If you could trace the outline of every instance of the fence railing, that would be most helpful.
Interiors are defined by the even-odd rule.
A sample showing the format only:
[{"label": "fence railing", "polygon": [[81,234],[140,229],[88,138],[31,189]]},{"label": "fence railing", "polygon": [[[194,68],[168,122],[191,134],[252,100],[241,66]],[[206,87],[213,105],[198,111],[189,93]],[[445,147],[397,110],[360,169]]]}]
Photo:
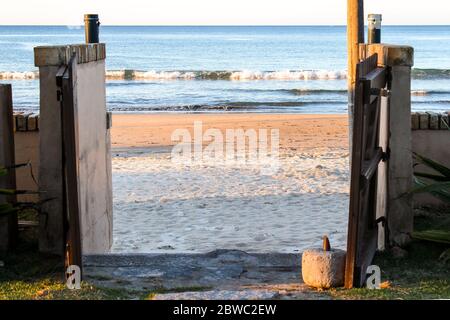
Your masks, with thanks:
[{"label": "fence railing", "polygon": [[412,113],[411,118],[411,126],[412,130],[450,130],[450,111],[444,113],[428,112],[416,112]]},{"label": "fence railing", "polygon": [[[448,130],[450,127],[450,111],[440,113],[429,111],[424,112],[413,112],[411,115],[411,126],[412,130]],[[39,114],[34,113],[14,112],[14,119],[13,123],[14,127],[14,131],[24,132],[29,131],[39,131]],[[107,116],[111,117],[111,113],[109,111]]]},{"label": "fence railing", "polygon": [[13,121],[14,131],[24,132],[29,131],[38,131],[39,129],[39,115],[34,113],[15,112],[13,117],[14,117]]}]

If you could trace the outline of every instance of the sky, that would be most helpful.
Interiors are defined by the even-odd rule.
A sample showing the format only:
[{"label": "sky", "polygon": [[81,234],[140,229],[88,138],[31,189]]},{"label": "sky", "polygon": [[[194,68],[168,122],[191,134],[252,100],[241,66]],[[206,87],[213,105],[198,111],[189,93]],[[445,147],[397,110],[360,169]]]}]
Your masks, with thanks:
[{"label": "sky", "polygon": [[[16,0],[8,1],[4,0],[0,10],[0,25],[83,25],[83,13],[99,13],[102,25],[346,25],[346,8],[347,0],[119,0]],[[383,24],[387,25],[410,24],[445,24],[450,25],[450,0],[365,0],[365,13],[383,13]]]}]

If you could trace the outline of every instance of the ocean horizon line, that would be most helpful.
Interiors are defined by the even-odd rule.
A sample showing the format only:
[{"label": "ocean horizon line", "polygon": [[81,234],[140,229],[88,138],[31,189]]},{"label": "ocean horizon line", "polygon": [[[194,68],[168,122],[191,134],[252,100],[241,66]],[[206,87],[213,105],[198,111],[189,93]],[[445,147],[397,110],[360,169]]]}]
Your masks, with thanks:
[{"label": "ocean horizon line", "polygon": [[[102,27],[264,27],[331,27],[347,27],[346,24],[293,24],[286,25],[274,24],[273,25],[269,24],[254,25],[248,24],[226,25],[186,24],[181,25],[171,24],[147,24],[139,24],[135,25],[131,24],[102,24]],[[0,27],[55,27],[78,26],[83,27],[83,24],[0,24]],[[383,27],[449,27],[450,24],[383,24],[382,28]],[[367,24],[364,25],[367,27]]]}]

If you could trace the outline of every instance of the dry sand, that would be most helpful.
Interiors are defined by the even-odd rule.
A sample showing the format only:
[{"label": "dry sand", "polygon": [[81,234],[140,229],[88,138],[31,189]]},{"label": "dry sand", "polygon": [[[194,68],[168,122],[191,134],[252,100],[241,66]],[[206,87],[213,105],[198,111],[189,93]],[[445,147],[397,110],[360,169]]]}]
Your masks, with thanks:
[{"label": "dry sand", "polygon": [[282,149],[290,148],[301,149],[311,148],[334,147],[346,148],[348,144],[348,121],[346,115],[318,115],[286,114],[144,114],[140,115],[136,114],[129,115],[125,114],[113,115],[112,142],[112,148],[135,147],[142,148],[164,146],[169,146],[174,144],[171,140],[171,134],[175,129],[182,128],[192,129],[194,121],[203,121],[204,131],[210,128],[226,129],[272,129],[276,128],[280,130],[280,141]]},{"label": "dry sand", "polygon": [[[114,216],[114,241],[113,252],[127,252],[150,253],[207,252],[216,249],[238,249],[250,252],[299,252],[308,247],[321,245],[321,236],[328,234],[334,247],[345,248],[349,188],[347,116],[335,115],[241,114],[147,114],[143,115],[114,115],[112,132],[113,156]],[[280,168],[271,174],[263,174],[256,164],[174,163],[171,159],[171,135],[174,129],[185,128],[192,130],[193,121],[203,121],[203,129],[216,128],[222,131],[226,129],[280,129]]]}]

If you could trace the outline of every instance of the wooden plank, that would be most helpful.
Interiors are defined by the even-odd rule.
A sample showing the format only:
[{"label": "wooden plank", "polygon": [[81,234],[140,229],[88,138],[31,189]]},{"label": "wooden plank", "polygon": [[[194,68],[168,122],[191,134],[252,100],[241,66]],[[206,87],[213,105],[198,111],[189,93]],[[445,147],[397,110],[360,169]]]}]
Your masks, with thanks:
[{"label": "wooden plank", "polygon": [[[355,263],[357,252],[357,240],[358,220],[360,204],[360,197],[354,195],[359,194],[360,186],[361,163],[363,149],[361,147],[363,138],[361,133],[363,129],[363,113],[361,108],[355,108],[354,113],[353,142],[352,155],[351,174],[350,199],[349,219],[348,226],[347,249],[345,273],[345,288],[353,288],[355,272]],[[362,105],[363,98],[362,94],[363,84],[359,82],[355,95],[355,105]]]},{"label": "wooden plank", "polygon": [[379,162],[382,160],[383,156],[383,152],[381,148],[378,148],[375,155],[372,159],[363,161],[362,171],[362,175],[361,173],[362,178],[369,182],[375,174],[378,168]]},{"label": "wooden plank", "polygon": [[18,114],[16,117],[16,127],[17,131],[22,131],[20,132],[27,131],[27,125],[26,120],[27,122],[27,118],[25,114]]},{"label": "wooden plank", "polygon": [[443,130],[450,130],[450,114],[448,113],[442,113],[440,119],[440,129]]},{"label": "wooden plank", "polygon": [[422,130],[428,130],[429,128],[429,114],[421,112],[420,114],[419,112],[419,128]]},{"label": "wooden plank", "polygon": [[28,221],[22,220],[18,222],[18,224],[19,228],[23,229],[39,227],[39,222],[37,221]]},{"label": "wooden plank", "polygon": [[411,114],[411,126],[412,130],[418,130],[420,128],[419,115],[415,112]]},{"label": "wooden plank", "polygon": [[107,130],[111,129],[113,124],[112,123],[112,112],[107,112],[107,122],[106,126]]},{"label": "wooden plank", "polygon": [[67,259],[65,263],[66,267],[70,265],[77,265],[82,269],[81,233],[80,222],[80,210],[79,205],[80,201],[79,192],[79,184],[78,173],[79,169],[78,132],[77,100],[77,86],[76,72],[78,57],[75,53],[69,63],[69,64],[62,77],[59,72],[57,83],[61,83],[62,95],[62,135],[63,139],[62,146],[65,161],[63,165],[64,171],[63,175],[64,179],[64,188],[66,217],[68,222],[66,254]]},{"label": "wooden plank", "polygon": [[34,114],[32,114],[28,117],[27,126],[27,130],[30,131],[34,131],[38,130],[38,115]]},{"label": "wooden plank", "polygon": [[[0,166],[9,167],[15,165],[14,127],[13,105],[12,94],[12,87],[8,84],[5,85],[1,84],[0,87]],[[17,238],[17,227],[18,223],[16,214],[12,214],[7,217],[0,217],[0,251],[6,251],[15,245]],[[16,189],[16,176],[14,170],[10,170],[7,176],[0,177],[0,188],[12,189]],[[16,196],[0,196],[0,201],[7,201],[11,203],[16,203]]]},{"label": "wooden plank", "polygon": [[372,104],[376,100],[380,94],[380,90],[384,88],[386,83],[386,68],[377,68],[369,73],[362,79],[365,82],[364,103]]},{"label": "wooden plank", "polygon": [[432,130],[439,130],[439,115],[437,113],[433,112],[428,112],[429,116],[429,129]]}]

